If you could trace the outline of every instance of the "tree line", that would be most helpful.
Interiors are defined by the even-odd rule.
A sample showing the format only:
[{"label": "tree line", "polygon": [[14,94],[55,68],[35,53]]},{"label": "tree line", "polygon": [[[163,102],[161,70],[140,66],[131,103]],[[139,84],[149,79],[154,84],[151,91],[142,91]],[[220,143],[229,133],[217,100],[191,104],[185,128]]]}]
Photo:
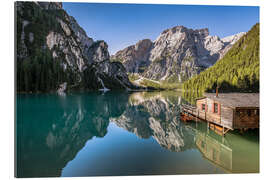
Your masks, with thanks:
[{"label": "tree line", "polygon": [[183,88],[185,92],[189,92],[195,96],[198,96],[202,94],[202,92],[213,92],[218,86],[220,92],[259,92],[259,81],[260,77],[259,70],[259,23],[255,24],[251,30],[245,35],[229,50],[223,58],[219,60],[216,64],[204,71],[183,83]]},{"label": "tree line", "polygon": [[[66,68],[66,71],[61,64],[61,57],[53,59],[52,53],[46,45],[46,37],[50,31],[62,33],[63,31],[56,17],[64,19],[64,10],[48,10],[42,9],[36,4],[32,2],[24,2],[21,12],[17,11],[17,15],[16,19],[17,23],[16,29],[17,43],[16,76],[16,80],[17,92],[42,92],[55,91],[58,87],[60,83],[67,82],[73,83],[77,77],[71,72],[70,68]],[[22,57],[18,56],[23,49],[22,48],[21,37],[24,29],[24,43],[27,49],[27,57]],[[34,37],[32,42],[30,42],[29,37],[30,32],[31,34],[32,32]],[[25,20],[29,22],[23,29],[22,27]]]}]

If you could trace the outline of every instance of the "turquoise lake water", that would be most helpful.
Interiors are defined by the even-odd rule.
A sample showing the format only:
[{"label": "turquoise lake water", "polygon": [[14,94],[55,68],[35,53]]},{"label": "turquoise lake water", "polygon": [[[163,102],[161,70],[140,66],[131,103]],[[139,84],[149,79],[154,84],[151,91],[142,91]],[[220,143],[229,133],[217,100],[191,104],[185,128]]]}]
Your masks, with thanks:
[{"label": "turquoise lake water", "polygon": [[235,173],[259,173],[259,134],[258,130],[249,131],[242,135],[238,131],[230,132],[224,137],[220,136],[209,130],[204,122],[193,122],[185,123],[179,120],[180,104],[184,101],[179,92],[136,92],[132,93],[124,92],[91,92],[87,93],[80,93],[68,94],[60,96],[55,94],[43,94],[29,95],[23,94],[17,95],[16,120],[16,166],[16,177],[51,177],[98,176],[145,175],[196,174]]}]

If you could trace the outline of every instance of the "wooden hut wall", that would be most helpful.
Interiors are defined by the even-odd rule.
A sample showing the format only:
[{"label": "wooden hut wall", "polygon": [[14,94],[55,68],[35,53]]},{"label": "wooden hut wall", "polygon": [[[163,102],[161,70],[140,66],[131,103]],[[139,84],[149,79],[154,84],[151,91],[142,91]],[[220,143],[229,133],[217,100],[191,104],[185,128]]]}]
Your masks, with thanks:
[{"label": "wooden hut wall", "polygon": [[197,109],[202,110],[201,107],[202,109],[202,104],[205,104],[205,99],[207,98],[205,98],[197,100],[196,104],[197,102]]},{"label": "wooden hut wall", "polygon": [[233,129],[233,112],[234,114],[233,108],[229,107],[227,107],[221,104],[221,124],[225,127],[232,129]]},{"label": "wooden hut wall", "polygon": [[[206,112],[204,111],[206,110],[207,111],[206,98],[202,98],[204,99],[200,99],[196,101],[197,105],[198,114],[197,114],[201,119],[205,119],[206,117]],[[205,104],[205,109],[205,110],[203,110],[202,109],[203,104]]]},{"label": "wooden hut wall", "polygon": [[210,122],[211,122],[221,125],[221,117],[220,113],[216,112],[214,112],[214,103],[217,103],[220,108],[220,103],[212,100],[213,99],[206,98],[206,100],[208,108],[206,116],[206,120]]},{"label": "wooden hut wall", "polygon": [[238,129],[243,128],[259,128],[259,108],[236,108],[235,111],[234,128]]}]

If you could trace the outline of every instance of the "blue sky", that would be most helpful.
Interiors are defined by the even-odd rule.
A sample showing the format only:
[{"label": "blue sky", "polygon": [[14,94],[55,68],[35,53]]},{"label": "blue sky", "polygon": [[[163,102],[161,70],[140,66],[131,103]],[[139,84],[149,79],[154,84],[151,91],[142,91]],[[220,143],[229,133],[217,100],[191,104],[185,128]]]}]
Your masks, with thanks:
[{"label": "blue sky", "polygon": [[259,22],[259,7],[235,6],[229,6],[183,5],[179,5],[129,4],[78,3],[72,3],[64,2],[63,7],[68,13],[70,15],[74,17],[82,28],[86,31],[87,35],[95,40],[104,40],[108,43],[110,54],[114,54],[115,52],[135,43],[142,39],[148,38],[154,41],[163,30],[179,25],[194,29],[205,28],[209,28],[210,35],[216,35],[222,38],[231,35],[241,32],[247,32],[255,23]]}]

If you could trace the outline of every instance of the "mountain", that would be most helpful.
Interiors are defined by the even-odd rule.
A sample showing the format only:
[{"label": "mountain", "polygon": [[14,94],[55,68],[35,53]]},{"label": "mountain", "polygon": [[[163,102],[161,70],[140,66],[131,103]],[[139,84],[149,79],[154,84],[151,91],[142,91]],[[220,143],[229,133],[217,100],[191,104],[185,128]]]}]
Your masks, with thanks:
[{"label": "mountain", "polygon": [[62,3],[54,2],[15,2],[15,15],[17,24],[15,33],[16,41],[17,90],[19,92],[34,92],[63,91],[71,89],[95,90],[100,89],[124,89],[137,88],[130,83],[125,69],[120,62],[109,62],[110,56],[108,50],[108,44],[104,41],[95,41],[87,36],[84,30],[81,28],[73,17],[68,15],[62,8]]},{"label": "mountain", "polygon": [[236,41],[240,39],[245,33],[241,33],[221,39],[216,36],[210,36],[208,28],[195,30],[189,29],[183,26],[176,26],[162,32],[157,39],[153,42],[147,39],[138,42],[136,45],[130,46],[118,52],[113,56],[111,56],[111,60],[117,60],[123,63],[126,69],[130,73],[139,73],[142,77],[154,80],[173,82],[182,82],[197,74],[216,63],[216,61],[223,57]]},{"label": "mountain", "polygon": [[238,40],[226,54],[223,58],[219,60],[216,64],[198,75],[187,81],[183,84],[183,88],[188,91],[198,91],[202,92],[207,91],[211,91],[218,86],[220,90],[226,92],[230,91],[245,92],[259,92],[259,68],[260,64],[259,59],[259,43],[260,33],[259,22],[253,26],[249,32],[248,32]]},{"label": "mountain", "polygon": [[151,62],[149,59],[151,49],[152,49],[153,44],[151,40],[149,39],[143,39],[145,40],[141,40],[134,45],[132,45],[122,50],[118,51],[115,55],[111,56],[112,61],[120,60],[124,65],[127,71],[129,72],[133,72],[137,73],[140,72],[140,73],[144,71],[144,68],[148,66]]}]

